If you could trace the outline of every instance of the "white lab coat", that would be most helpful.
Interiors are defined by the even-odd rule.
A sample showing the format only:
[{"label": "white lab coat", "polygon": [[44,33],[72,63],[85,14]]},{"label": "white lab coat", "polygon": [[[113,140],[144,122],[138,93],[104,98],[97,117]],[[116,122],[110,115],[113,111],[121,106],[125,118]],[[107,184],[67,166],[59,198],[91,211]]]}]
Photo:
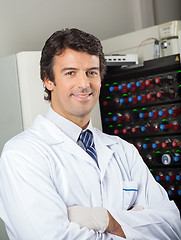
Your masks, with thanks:
[{"label": "white lab coat", "polygon": [[[6,144],[3,151],[0,162],[0,217],[5,221],[10,240],[100,240],[123,239],[117,236],[106,233],[102,234],[86,228],[80,228],[78,224],[69,221],[67,215],[67,208],[75,205],[91,207],[105,207],[121,225],[126,235],[128,240],[154,240],[158,239],[163,240],[176,240],[181,239],[181,227],[178,210],[175,206],[174,202],[168,200],[166,192],[153,178],[134,146],[117,137],[104,134],[94,128],[93,134],[97,152],[100,169],[97,166],[93,159],[79,146],[68,137],[58,128],[48,120],[39,115],[31,128],[15,137]],[[129,209],[136,205],[143,206],[145,210],[139,211],[130,211]]]}]

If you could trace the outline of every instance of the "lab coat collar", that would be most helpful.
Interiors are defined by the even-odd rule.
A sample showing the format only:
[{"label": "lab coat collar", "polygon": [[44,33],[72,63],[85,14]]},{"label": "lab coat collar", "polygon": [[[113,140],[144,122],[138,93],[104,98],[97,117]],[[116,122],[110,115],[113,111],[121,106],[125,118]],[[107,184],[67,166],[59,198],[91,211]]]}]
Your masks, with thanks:
[{"label": "lab coat collar", "polygon": [[80,127],[71,121],[65,118],[59,114],[54,111],[50,106],[47,113],[46,112],[45,118],[47,119],[54,124],[63,132],[74,141],[76,142],[82,130]]},{"label": "lab coat collar", "polygon": [[[35,128],[40,133],[42,138],[49,144],[51,145],[58,144],[65,142],[65,140],[67,141],[68,136],[64,133],[54,124],[50,121],[48,120],[44,117],[40,115],[38,115],[33,124],[32,129]],[[97,138],[101,138],[101,141],[104,142],[105,145],[108,146],[115,144],[118,142],[116,138],[110,138],[110,136],[106,134],[103,133],[97,129],[96,129],[91,126],[90,129],[93,133],[95,140],[95,142]],[[70,146],[69,147],[70,149]]]},{"label": "lab coat collar", "polygon": [[[33,128],[37,130],[40,135],[40,137],[50,145],[60,145],[58,144],[62,145],[60,146],[64,151],[76,156],[80,160],[89,162],[92,165],[97,168],[97,164],[96,163],[80,146],[64,133],[55,125],[50,121],[43,117],[44,116],[39,115],[35,120],[33,126]],[[117,139],[113,137],[113,138],[92,127],[90,128],[93,132],[97,152],[98,160],[102,178],[103,178],[104,175],[108,164],[110,160],[113,153],[113,152],[109,146],[110,146],[117,143]]]}]

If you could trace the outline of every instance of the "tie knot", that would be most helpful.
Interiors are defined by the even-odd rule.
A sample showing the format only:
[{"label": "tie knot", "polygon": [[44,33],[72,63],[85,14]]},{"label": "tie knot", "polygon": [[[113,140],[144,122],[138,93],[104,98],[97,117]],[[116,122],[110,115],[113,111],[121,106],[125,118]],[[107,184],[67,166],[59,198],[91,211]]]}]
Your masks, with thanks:
[{"label": "tie knot", "polygon": [[83,132],[80,134],[80,140],[83,144],[86,149],[92,144],[93,140],[93,135],[91,131],[89,130],[87,130]]}]

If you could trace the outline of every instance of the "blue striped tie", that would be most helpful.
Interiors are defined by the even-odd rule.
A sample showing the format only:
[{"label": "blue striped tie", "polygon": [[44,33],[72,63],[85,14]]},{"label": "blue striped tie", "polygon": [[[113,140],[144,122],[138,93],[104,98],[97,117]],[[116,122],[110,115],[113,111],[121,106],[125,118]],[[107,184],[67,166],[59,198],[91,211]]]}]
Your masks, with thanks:
[{"label": "blue striped tie", "polygon": [[91,131],[89,130],[87,130],[81,133],[79,138],[80,140],[83,144],[85,148],[85,150],[96,162],[98,166],[98,164],[97,156],[94,143],[93,139],[93,135]]}]

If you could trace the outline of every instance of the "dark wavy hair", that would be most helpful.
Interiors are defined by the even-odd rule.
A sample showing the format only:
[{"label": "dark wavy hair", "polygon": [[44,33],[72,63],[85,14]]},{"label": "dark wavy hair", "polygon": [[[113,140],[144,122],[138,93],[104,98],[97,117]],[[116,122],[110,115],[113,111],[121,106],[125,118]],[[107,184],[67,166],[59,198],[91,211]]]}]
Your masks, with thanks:
[{"label": "dark wavy hair", "polygon": [[[69,48],[70,49],[80,52],[85,52],[91,55],[95,55],[99,57],[100,63],[100,72],[101,78],[102,80],[106,72],[106,64],[102,47],[100,40],[94,36],[88,33],[82,31],[78,29],[72,28],[73,29],[68,29],[57,31],[50,36],[45,43],[45,44],[42,50],[40,64],[40,73],[42,81],[43,81],[47,78],[53,82],[55,82],[53,69],[54,61],[54,56],[61,55],[65,49]],[[45,93],[48,95],[43,98],[46,100],[51,101],[51,91],[49,91],[45,86]]]}]

